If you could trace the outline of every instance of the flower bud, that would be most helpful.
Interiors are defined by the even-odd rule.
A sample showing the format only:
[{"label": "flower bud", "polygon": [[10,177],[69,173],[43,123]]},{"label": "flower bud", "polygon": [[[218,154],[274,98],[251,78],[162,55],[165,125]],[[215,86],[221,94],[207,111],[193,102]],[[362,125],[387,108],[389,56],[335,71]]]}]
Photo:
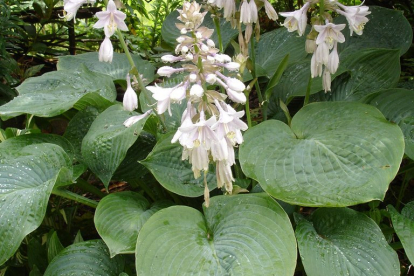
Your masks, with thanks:
[{"label": "flower bud", "polygon": [[225,81],[229,88],[237,92],[241,92],[245,90],[245,86],[244,83],[239,80],[235,78],[227,78]]},{"label": "flower bud", "polygon": [[209,38],[206,42],[209,47],[214,48],[215,46],[215,44],[213,40],[210,39]]},{"label": "flower bud", "polygon": [[111,63],[113,58],[113,47],[109,37],[105,37],[105,38],[101,45],[100,44],[99,53],[99,61],[102,62],[107,62]]},{"label": "flower bud", "polygon": [[190,91],[190,95],[193,96],[201,97],[204,93],[204,90],[202,86],[198,84],[194,84],[191,88]]},{"label": "flower bud", "polygon": [[133,89],[131,85],[129,74],[127,76],[127,88],[124,95],[123,100],[123,105],[124,109],[128,111],[132,111],[138,108],[138,100],[137,95]]},{"label": "flower bud", "polygon": [[164,67],[160,67],[157,72],[160,76],[164,76],[169,77],[173,74],[177,72],[183,71],[185,69],[181,68],[178,68],[178,69],[168,66],[162,66]]},{"label": "flower bud", "polygon": [[161,60],[164,62],[176,62],[181,60],[182,59],[181,57],[177,57],[173,55],[165,55],[161,57]]},{"label": "flower bud", "polygon": [[214,74],[208,74],[206,77],[206,82],[210,84],[214,84],[216,82],[217,76]]},{"label": "flower bud", "polygon": [[240,64],[236,62],[230,62],[226,64],[222,67],[224,67],[230,71],[238,71],[240,67]]},{"label": "flower bud", "polygon": [[193,83],[196,82],[197,79],[197,75],[195,73],[191,73],[189,76],[190,83],[191,82]]},{"label": "flower bud", "polygon": [[316,42],[315,40],[307,39],[306,38],[305,47],[305,51],[308,53],[314,53],[314,52],[316,48]]},{"label": "flower bud", "polygon": [[180,31],[181,34],[186,34],[187,33],[187,29],[186,28],[182,28]]}]

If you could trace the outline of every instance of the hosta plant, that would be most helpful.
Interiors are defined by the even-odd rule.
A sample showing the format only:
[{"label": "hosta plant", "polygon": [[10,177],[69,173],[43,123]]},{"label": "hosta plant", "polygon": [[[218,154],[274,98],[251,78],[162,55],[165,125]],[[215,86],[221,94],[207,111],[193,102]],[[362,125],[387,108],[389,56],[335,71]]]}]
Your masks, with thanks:
[{"label": "hosta plant", "polygon": [[[284,18],[283,27],[260,35],[259,13],[278,21],[278,12],[267,0],[184,2],[182,7],[168,16],[162,27],[163,40],[173,51],[160,57],[164,64],[156,68],[150,62],[130,53],[121,31],[128,31],[124,14],[113,1],[108,0],[93,26],[102,30],[105,36],[98,52],[60,57],[56,71],[25,80],[17,89],[19,95],[0,107],[1,120],[25,117],[24,129],[2,129],[0,148],[0,260],[2,275],[13,275],[27,258],[30,275],[303,275],[397,275],[408,270],[413,259],[413,207],[409,193],[413,170],[414,90],[399,88],[400,58],[410,47],[413,32],[401,13],[378,7],[346,6],[337,1],[309,0],[295,11],[279,13]],[[78,8],[93,1],[64,1],[65,19],[74,20]],[[41,127],[57,119],[64,127],[63,134],[50,133]],[[113,41],[118,41],[126,53],[113,53]],[[124,91],[122,102],[117,100],[116,86]],[[93,233],[85,232],[87,221],[92,224]],[[114,192],[116,184],[124,190]]]}]

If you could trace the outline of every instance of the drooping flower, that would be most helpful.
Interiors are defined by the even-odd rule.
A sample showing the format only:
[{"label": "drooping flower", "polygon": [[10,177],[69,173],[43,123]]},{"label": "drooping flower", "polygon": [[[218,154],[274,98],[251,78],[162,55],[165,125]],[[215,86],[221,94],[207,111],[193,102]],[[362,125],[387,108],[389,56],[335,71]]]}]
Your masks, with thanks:
[{"label": "drooping flower", "polygon": [[326,67],[325,69],[322,76],[322,82],[325,93],[329,91],[331,91],[331,75],[329,71]]},{"label": "drooping flower", "polygon": [[338,6],[343,9],[343,11],[339,9],[335,11],[345,16],[348,22],[350,31],[350,35],[352,36],[353,32],[357,33],[358,35],[362,35],[364,27],[365,24],[369,21],[367,17],[366,16],[372,13],[368,11],[369,7],[360,5],[358,6],[345,6],[337,2]]},{"label": "drooping flower", "polygon": [[129,127],[143,119],[147,117],[151,114],[152,110],[151,109],[142,114],[141,115],[133,116],[129,118],[123,123],[125,127]]},{"label": "drooping flower", "polygon": [[[221,138],[227,137],[231,141],[233,145],[237,143],[237,144],[241,144],[243,142],[243,138],[240,130],[246,131],[248,127],[240,118],[244,116],[244,111],[236,112],[231,106],[226,104],[223,102],[221,103],[215,100],[215,104],[219,112],[219,119],[212,127],[216,134],[218,139],[223,139]],[[223,105],[226,109],[224,111]]]},{"label": "drooping flower", "polygon": [[327,67],[330,73],[334,74],[337,70],[339,65],[339,56],[337,50],[337,42],[335,42],[334,45],[333,49],[329,55],[328,60]]},{"label": "drooping flower", "polygon": [[133,89],[131,85],[129,74],[127,74],[127,88],[124,95],[123,100],[123,105],[124,109],[128,111],[132,111],[138,108],[138,100],[137,95]]},{"label": "drooping flower", "polygon": [[307,22],[307,11],[311,3],[307,2],[301,9],[291,12],[280,12],[279,14],[284,17],[286,17],[286,18],[283,24],[288,30],[290,32],[298,31],[299,36],[302,36],[305,31]]},{"label": "drooping flower", "polygon": [[125,13],[122,12],[117,10],[116,6],[113,0],[109,0],[108,2],[106,11],[101,12],[97,12],[96,15],[97,16],[99,20],[95,23],[93,27],[96,28],[104,28],[107,36],[112,36],[118,28],[123,31],[128,31],[128,28],[124,22],[124,21],[126,17]]},{"label": "drooping flower", "polygon": [[316,44],[319,45],[325,42],[329,47],[329,49],[332,49],[334,42],[344,43],[345,39],[344,35],[340,32],[345,28],[346,24],[339,24],[338,25],[328,22],[324,25],[315,25],[313,26],[315,30],[319,33],[316,39]]},{"label": "drooping flower", "polygon": [[269,19],[276,21],[278,18],[278,16],[275,10],[271,4],[270,4],[268,0],[262,0],[264,3],[265,11]]},{"label": "drooping flower", "polygon": [[76,19],[76,14],[78,10],[83,4],[87,3],[91,3],[91,4],[95,3],[95,0],[64,0],[64,18],[68,21],[70,21],[72,19]]},{"label": "drooping flower", "polygon": [[107,62],[111,63],[113,58],[113,47],[111,42],[108,36],[106,36],[104,40],[101,44],[99,50],[99,61],[102,62]]}]

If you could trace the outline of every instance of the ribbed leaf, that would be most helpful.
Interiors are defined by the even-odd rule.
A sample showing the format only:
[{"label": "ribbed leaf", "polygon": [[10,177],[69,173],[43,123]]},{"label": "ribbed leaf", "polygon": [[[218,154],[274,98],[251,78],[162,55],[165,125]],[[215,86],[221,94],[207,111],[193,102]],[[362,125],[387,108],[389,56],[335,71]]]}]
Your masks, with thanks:
[{"label": "ribbed leaf", "polygon": [[361,275],[384,276],[396,276],[400,275],[399,268],[399,262],[397,254],[387,243],[381,230],[375,222],[363,214],[348,208],[325,208],[316,210],[312,215],[311,222],[299,216],[294,216],[297,223],[296,232],[296,236],[298,243],[300,254],[307,276],[321,276],[344,275],[357,276]]},{"label": "ribbed leaf", "polygon": [[109,248],[111,257],[121,253],[134,253],[138,234],[144,224],[154,213],[163,208],[171,206],[172,202],[164,201],[156,202],[151,207],[149,202],[140,194],[133,192],[121,192],[108,195],[101,200],[97,207],[94,219],[95,225],[98,232]]},{"label": "ribbed leaf", "polygon": [[300,110],[293,118],[290,127],[279,121],[266,121],[248,130],[244,136],[245,141],[240,147],[239,156],[242,169],[246,175],[257,180],[265,191],[275,197],[292,204],[308,206],[346,206],[383,198],[390,182],[396,176],[404,151],[404,143],[402,134],[399,127],[386,121],[382,114],[376,109],[368,105],[358,103],[336,102],[326,102],[309,104]]},{"label": "ribbed leaf", "polygon": [[403,245],[406,254],[411,263],[414,263],[414,200],[405,205],[400,214],[397,211],[393,206],[389,205],[387,207],[390,213],[394,229]]},{"label": "ribbed leaf", "polygon": [[399,125],[403,132],[405,140],[405,152],[407,156],[414,160],[414,90],[399,89],[395,88],[379,92],[372,96],[367,102],[380,110],[388,120]]},{"label": "ribbed leaf", "polygon": [[[163,187],[170,191],[183,196],[191,197],[195,197],[203,195],[204,191],[203,175],[196,179],[194,179],[194,175],[188,160],[181,160],[183,148],[179,143],[172,144],[171,140],[173,137],[174,133],[169,133],[160,139],[152,151],[145,160],[139,162],[147,167]],[[207,182],[210,191],[217,186],[214,167],[211,165],[207,175]]]},{"label": "ribbed leaf", "polygon": [[49,197],[54,186],[60,181],[64,184],[71,181],[71,160],[65,152],[57,145],[44,143],[26,146],[15,150],[0,150],[0,157],[0,264],[2,264],[16,251],[24,237],[38,227],[41,223],[45,214]]},{"label": "ribbed leaf", "polygon": [[[111,63],[99,62],[98,53],[94,52],[95,53],[88,53],[77,55],[71,55],[60,57],[57,66],[57,70],[78,71],[85,65],[91,71],[111,76],[113,80],[126,80],[126,76],[131,69],[131,66],[126,56],[126,54],[114,53],[113,59]],[[150,62],[143,60],[137,55],[131,55],[134,61],[139,73],[142,74],[144,83],[146,85],[152,82],[154,78],[155,67]]]},{"label": "ribbed leaf", "polygon": [[21,114],[31,114],[41,117],[52,117],[63,113],[71,108],[82,109],[90,104],[101,108],[105,108],[112,104],[116,97],[115,87],[111,79],[102,74],[93,72],[82,66],[77,72],[69,71],[56,71],[45,74],[39,77],[30,78],[25,81],[17,88],[19,95],[6,104],[0,107],[0,116],[4,119],[17,116]]},{"label": "ribbed leaf", "polygon": [[48,241],[48,251],[47,249],[48,262],[50,263],[58,253],[64,249],[64,248],[59,239],[56,231],[53,231],[53,232]]},{"label": "ribbed leaf", "polygon": [[108,249],[104,242],[100,240],[91,240],[89,241],[74,244],[66,248],[55,257],[46,270],[44,276],[68,276],[77,275],[100,276],[118,276],[123,271],[124,265],[124,260],[120,255],[113,258],[110,258]]},{"label": "ribbed leaf", "polygon": [[124,121],[133,115],[138,115],[138,113],[125,111],[122,105],[115,105],[110,107],[100,114],[92,124],[83,140],[81,149],[83,160],[94,173],[102,180],[103,184],[107,187],[112,176],[125,157],[129,148],[134,144],[143,128],[146,118],[143,119],[128,128],[123,125]]},{"label": "ribbed leaf", "polygon": [[139,233],[136,250],[136,267],[138,275],[281,275],[293,275],[296,264],[296,244],[291,224],[288,217],[281,207],[271,198],[264,193],[258,194],[213,197],[208,208],[203,208],[205,215],[192,208],[183,206],[175,206],[164,209],[156,213],[148,220]]}]

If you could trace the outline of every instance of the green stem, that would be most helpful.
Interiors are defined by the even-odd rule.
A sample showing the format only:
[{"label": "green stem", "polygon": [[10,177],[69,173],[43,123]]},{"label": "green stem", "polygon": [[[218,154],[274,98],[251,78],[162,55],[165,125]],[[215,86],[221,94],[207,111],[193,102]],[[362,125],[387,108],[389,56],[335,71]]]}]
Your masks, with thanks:
[{"label": "green stem", "polygon": [[[263,121],[267,119],[267,112],[266,108],[263,107],[264,100],[265,100],[262,95],[260,87],[258,81],[256,81],[255,84],[255,86],[259,101],[259,104],[261,108],[263,117]],[[251,56],[250,58],[252,62],[252,74],[254,80],[256,77],[255,55],[255,39],[253,38],[250,40],[251,44]]]},{"label": "green stem", "polygon": [[304,102],[304,106],[308,104],[309,103],[310,93],[312,81],[312,77],[310,76],[308,83],[305,97]]},{"label": "green stem", "polygon": [[216,16],[213,21],[214,21],[215,27],[217,32],[219,45],[219,49],[222,54],[224,51],[222,40],[220,25],[220,19]]},{"label": "green stem", "polygon": [[60,188],[56,188],[51,192],[55,195],[69,199],[88,206],[93,208],[97,208],[98,204],[99,203],[95,201],[82,196],[64,189]]},{"label": "green stem", "polygon": [[105,197],[107,194],[101,191],[101,190],[94,186],[90,184],[86,181],[80,178],[78,178],[76,184],[74,185],[85,191],[91,193],[101,198]]},{"label": "green stem", "polygon": [[409,183],[409,177],[407,177],[407,174],[405,174],[400,190],[397,201],[395,208],[398,210],[400,210],[400,206],[404,195],[405,195],[405,192]]},{"label": "green stem", "polygon": [[245,108],[246,116],[247,120],[248,128],[251,128],[252,126],[250,110],[249,103],[249,98],[250,90],[247,90],[243,93],[245,93],[246,99]]}]

